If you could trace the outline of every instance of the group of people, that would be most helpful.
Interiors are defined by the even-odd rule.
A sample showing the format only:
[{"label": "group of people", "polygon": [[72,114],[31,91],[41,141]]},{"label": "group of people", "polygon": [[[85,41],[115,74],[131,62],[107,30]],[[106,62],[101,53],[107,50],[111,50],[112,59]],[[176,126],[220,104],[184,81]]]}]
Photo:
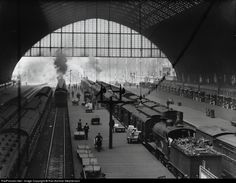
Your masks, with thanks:
[{"label": "group of people", "polygon": [[[88,140],[89,126],[87,122],[82,128],[82,122],[80,118],[79,121],[77,125],[77,131],[84,131],[85,135],[85,140]],[[94,140],[95,140],[95,146],[98,142],[100,144],[100,148],[102,143],[103,138],[100,133],[98,133]],[[79,87],[77,88],[76,84],[75,86],[72,86],[72,89],[71,94],[73,99],[75,94],[73,88],[78,89],[79,89]],[[76,96],[78,99],[79,101],[80,99],[80,94],[81,93],[77,92]],[[85,107],[88,107],[90,109],[92,109],[92,103],[88,103],[88,106]]]},{"label": "group of people", "polygon": [[[80,118],[77,126],[77,131],[84,131],[85,133],[85,140],[89,140],[88,139],[89,126],[87,122],[83,128],[82,127],[82,123]],[[102,142],[103,138],[99,132],[95,138],[95,143],[98,142]]]},{"label": "group of people", "polygon": [[186,97],[199,102],[203,102],[208,103],[212,105],[216,105],[227,109],[236,110],[236,99],[229,96],[225,96],[211,93],[212,94],[202,91],[197,91],[190,89],[185,89],[178,87],[171,86],[165,85],[160,85],[160,89],[164,90],[162,91],[167,91],[174,94],[181,96]]},{"label": "group of people", "polygon": [[83,128],[82,127],[82,123],[80,118],[77,126],[77,131],[84,131],[85,133],[85,139],[88,140],[89,124],[88,126],[87,122]]}]

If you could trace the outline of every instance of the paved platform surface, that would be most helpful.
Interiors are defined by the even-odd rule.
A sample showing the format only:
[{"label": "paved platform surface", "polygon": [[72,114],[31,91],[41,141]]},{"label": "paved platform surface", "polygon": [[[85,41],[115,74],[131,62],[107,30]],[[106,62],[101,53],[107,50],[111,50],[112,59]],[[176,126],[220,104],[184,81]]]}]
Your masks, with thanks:
[{"label": "paved platform surface", "polygon": [[[108,111],[104,109],[96,110],[92,113],[85,113],[85,109],[82,105],[77,106],[73,106],[70,100],[68,102],[71,133],[72,144],[74,164],[75,174],[75,178],[80,178],[80,173],[82,169],[81,165],[77,157],[76,153],[76,149],[78,144],[88,145],[91,147],[93,155],[98,159],[98,163],[101,167],[102,172],[106,174],[106,178],[156,178],[160,176],[166,176],[166,178],[175,178],[169,170],[160,163],[142,144],[128,144],[126,138],[126,133],[113,133],[113,148],[110,150],[108,146],[109,142],[109,127],[108,123],[109,119],[109,115]],[[75,140],[73,136],[76,129],[79,118],[83,119],[82,120],[82,126],[84,126],[86,122],[88,123],[90,128],[88,136],[88,140]],[[98,153],[94,147],[94,138],[99,131],[103,137],[103,149]],[[91,125],[91,118],[99,114],[101,121],[101,125]]]},{"label": "paved platform surface", "polygon": [[[146,97],[147,98],[153,101],[156,101],[166,106],[166,102],[168,98],[172,98],[173,99],[175,104],[174,105],[170,105],[170,107],[176,110],[182,111],[184,113],[183,115],[184,121],[186,121],[196,127],[208,125],[216,125],[234,132],[236,132],[236,127],[232,126],[230,121],[235,115],[236,117],[236,111],[231,110],[229,109],[225,109],[218,106],[215,106],[208,104],[200,102],[194,101],[190,99],[179,96],[165,92],[158,90],[156,92],[156,90]],[[205,115],[206,108],[210,108],[215,110],[215,112],[216,118],[211,118]],[[127,91],[128,90],[139,95],[140,93],[140,89],[135,87],[125,87]],[[141,92],[142,94],[147,93],[148,89],[143,89],[142,87]],[[183,103],[182,104],[182,106],[179,106],[175,105],[179,102]]]}]

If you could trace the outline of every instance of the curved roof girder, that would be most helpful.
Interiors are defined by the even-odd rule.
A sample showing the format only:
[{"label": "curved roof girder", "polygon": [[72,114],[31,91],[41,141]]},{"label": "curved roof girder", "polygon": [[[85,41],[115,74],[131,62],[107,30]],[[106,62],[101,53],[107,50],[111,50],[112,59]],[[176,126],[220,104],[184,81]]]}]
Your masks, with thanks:
[{"label": "curved roof girder", "polygon": [[[134,22],[138,22],[138,16],[133,16],[140,12],[138,8],[140,3],[145,7],[156,7],[157,11],[147,12],[142,11],[142,17],[149,17],[144,21],[141,20],[142,26],[142,34],[156,44],[163,51],[170,61],[174,62],[187,40],[199,20],[199,18],[203,13],[208,5],[208,1],[199,0],[185,1],[167,1],[161,0],[151,1],[126,1],[124,4],[118,1],[104,1],[100,2],[96,1],[51,1],[36,0],[32,1],[14,1],[2,0],[0,4],[0,36],[1,40],[0,47],[1,50],[0,57],[5,68],[0,68],[0,82],[9,80],[12,72],[17,61],[19,60],[18,55],[23,55],[29,48],[46,35],[61,27],[71,23],[89,18],[99,18],[108,19],[108,4],[111,2],[112,11],[111,12],[111,21],[115,21],[131,28],[139,32],[139,25]],[[186,52],[180,63],[176,65],[177,72],[192,73],[198,74],[203,73],[211,74],[217,72],[228,72],[232,73],[236,70],[236,66],[234,62],[236,56],[234,40],[236,37],[232,35],[235,34],[235,1],[230,0],[216,2],[212,11],[192,43]],[[167,19],[163,20],[157,16],[161,11],[165,11],[166,15],[170,15]],[[17,11],[20,6],[20,17],[17,15]],[[17,45],[20,39],[20,49]],[[17,2],[22,2],[18,7]],[[178,12],[175,16],[172,12]],[[131,10],[135,10],[136,14]],[[20,26],[20,32],[18,31]],[[127,11],[128,13],[124,16]]]}]

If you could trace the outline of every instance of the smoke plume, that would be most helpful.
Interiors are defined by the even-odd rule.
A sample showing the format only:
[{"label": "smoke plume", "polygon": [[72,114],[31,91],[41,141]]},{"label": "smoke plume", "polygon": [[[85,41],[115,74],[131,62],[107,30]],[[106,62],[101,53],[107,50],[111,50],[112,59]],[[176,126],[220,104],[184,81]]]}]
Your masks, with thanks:
[{"label": "smoke plume", "polygon": [[61,52],[62,51],[58,50],[56,52],[56,57],[54,61],[54,65],[56,69],[57,74],[60,75],[60,74],[64,75],[66,73],[67,69],[67,63],[66,65],[67,60],[66,55]]},{"label": "smoke plume", "polygon": [[98,59],[97,59],[94,57],[89,57],[87,64],[86,62],[86,67],[90,69],[95,70],[97,74],[100,74],[102,72],[102,68],[99,66]]}]

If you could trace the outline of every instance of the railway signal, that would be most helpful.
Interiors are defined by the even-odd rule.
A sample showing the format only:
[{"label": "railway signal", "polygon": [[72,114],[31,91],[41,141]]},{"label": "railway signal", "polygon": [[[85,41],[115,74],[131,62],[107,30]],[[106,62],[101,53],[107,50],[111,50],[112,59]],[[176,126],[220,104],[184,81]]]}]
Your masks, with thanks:
[{"label": "railway signal", "polygon": [[133,103],[133,101],[125,101],[127,102],[122,101],[122,94],[126,93],[125,92],[125,89],[121,87],[121,86],[120,84],[120,89],[118,91],[114,91],[112,90],[113,93],[119,93],[119,100],[115,100],[115,102],[112,97],[112,95],[108,101],[104,101],[103,98],[103,94],[106,93],[106,89],[101,83],[101,88],[99,93],[95,96],[98,96],[100,93],[100,101],[97,102],[100,103],[104,103],[109,105],[109,115],[110,113],[109,122],[109,149],[112,149],[112,130],[114,126],[114,122],[112,118],[112,116],[114,105],[118,104],[119,103],[127,104],[129,103]]}]

